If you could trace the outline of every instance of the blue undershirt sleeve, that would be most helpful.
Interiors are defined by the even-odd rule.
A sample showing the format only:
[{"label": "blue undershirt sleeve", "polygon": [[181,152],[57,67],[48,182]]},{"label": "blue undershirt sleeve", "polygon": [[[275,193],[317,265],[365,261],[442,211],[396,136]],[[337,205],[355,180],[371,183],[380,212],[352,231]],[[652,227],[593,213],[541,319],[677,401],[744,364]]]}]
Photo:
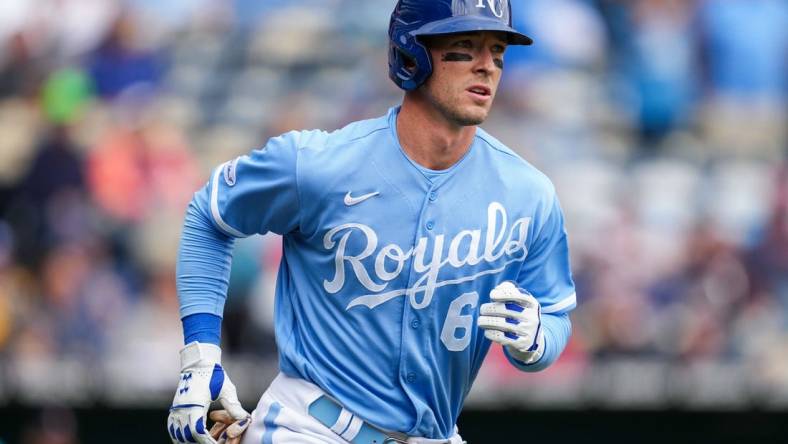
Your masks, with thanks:
[{"label": "blue undershirt sleeve", "polygon": [[229,280],[234,242],[234,238],[225,235],[214,226],[208,212],[208,186],[195,193],[192,201],[187,208],[176,266],[176,281],[180,306],[180,314],[183,324],[186,343],[196,340],[200,342],[219,343],[220,328]]},{"label": "blue undershirt sleeve", "polygon": [[571,332],[571,324],[568,313],[558,314],[548,314],[542,313],[541,319],[544,332],[545,349],[541,358],[533,364],[526,364],[512,357],[509,353],[506,347],[504,347],[504,352],[510,362],[519,369],[526,372],[537,372],[545,369],[551,365],[560,356],[568,342]]}]

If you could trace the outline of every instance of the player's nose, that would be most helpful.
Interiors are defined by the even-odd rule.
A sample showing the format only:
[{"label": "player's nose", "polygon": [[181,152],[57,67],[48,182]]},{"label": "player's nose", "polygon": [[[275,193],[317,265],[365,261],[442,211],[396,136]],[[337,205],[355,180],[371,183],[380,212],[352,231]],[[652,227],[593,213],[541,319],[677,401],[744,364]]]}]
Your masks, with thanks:
[{"label": "player's nose", "polygon": [[495,61],[495,57],[493,53],[490,49],[483,48],[478,51],[477,56],[473,59],[477,62],[474,66],[474,72],[486,75],[490,75],[496,68]]}]

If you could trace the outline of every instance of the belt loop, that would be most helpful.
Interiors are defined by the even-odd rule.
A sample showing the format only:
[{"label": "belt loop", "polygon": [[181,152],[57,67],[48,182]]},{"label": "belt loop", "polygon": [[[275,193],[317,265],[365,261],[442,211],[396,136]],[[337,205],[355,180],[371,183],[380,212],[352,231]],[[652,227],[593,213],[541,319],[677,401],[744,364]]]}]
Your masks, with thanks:
[{"label": "belt loop", "polygon": [[333,432],[340,435],[348,428],[348,425],[353,417],[353,416],[350,412],[343,408],[340,413],[334,425],[330,427]]},{"label": "belt loop", "polygon": [[358,434],[363,424],[362,420],[356,416],[353,415],[347,430],[340,434],[341,437],[347,441],[351,442],[355,439]]}]

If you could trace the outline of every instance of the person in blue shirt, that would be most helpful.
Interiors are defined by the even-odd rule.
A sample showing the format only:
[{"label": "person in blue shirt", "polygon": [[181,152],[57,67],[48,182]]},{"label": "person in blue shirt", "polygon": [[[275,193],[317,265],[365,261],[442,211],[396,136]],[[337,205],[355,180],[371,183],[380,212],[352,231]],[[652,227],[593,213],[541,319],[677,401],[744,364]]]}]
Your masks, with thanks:
[{"label": "person in blue shirt", "polygon": [[[500,344],[513,365],[526,372],[543,371],[559,357],[571,333],[568,312],[576,306],[563,214],[553,186],[547,177],[478,126],[488,117],[504,67],[504,54],[509,44],[530,45],[531,39],[512,28],[508,0],[399,0],[391,18],[390,78],[405,91],[403,102],[380,118],[355,122],[337,131],[295,131],[270,139],[264,147],[218,167],[187,209],[178,261],[177,280],[186,347],[181,351],[182,373],[167,423],[172,442],[285,443],[461,443],[456,421],[473,382],[492,343]],[[250,416],[239,404],[235,388],[221,365],[219,332],[235,238],[273,232],[283,236],[283,254],[276,287],[275,328],[281,370]],[[218,429],[207,430],[205,416],[212,400],[224,406]]]}]

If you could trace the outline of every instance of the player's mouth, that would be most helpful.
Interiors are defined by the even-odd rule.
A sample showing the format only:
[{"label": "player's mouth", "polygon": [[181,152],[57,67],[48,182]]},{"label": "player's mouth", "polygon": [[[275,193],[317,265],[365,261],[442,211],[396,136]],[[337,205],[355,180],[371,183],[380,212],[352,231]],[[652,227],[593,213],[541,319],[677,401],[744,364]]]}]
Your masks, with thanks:
[{"label": "player's mouth", "polygon": [[490,88],[486,86],[482,85],[473,85],[465,90],[476,100],[480,102],[484,102],[488,101],[491,97],[492,92]]}]

